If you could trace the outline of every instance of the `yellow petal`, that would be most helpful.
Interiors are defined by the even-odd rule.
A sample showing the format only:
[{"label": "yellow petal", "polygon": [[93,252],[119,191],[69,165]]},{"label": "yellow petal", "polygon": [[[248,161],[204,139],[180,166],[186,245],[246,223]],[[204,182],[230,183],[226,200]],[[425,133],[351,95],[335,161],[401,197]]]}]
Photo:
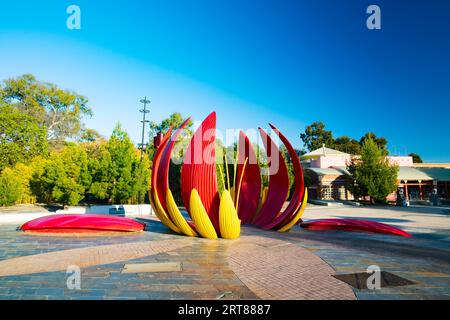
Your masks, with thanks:
[{"label": "yellow petal", "polygon": [[183,233],[188,236],[193,236],[193,237],[197,236],[197,234],[191,227],[187,222],[180,212],[176,203],[174,199],[170,189],[169,188],[166,195],[166,199],[168,210],[168,212],[171,218],[174,223],[181,231]]},{"label": "yellow petal", "polygon": [[155,212],[157,216],[163,224],[173,231],[177,233],[182,233],[180,229],[171,221],[161,204],[157,193],[155,189],[153,192],[153,201],[155,208]]},{"label": "yellow petal", "polygon": [[199,195],[195,188],[191,191],[190,200],[190,213],[198,233],[203,237],[211,239],[217,239],[217,234],[209,217],[203,205]]},{"label": "yellow petal", "polygon": [[224,190],[221,196],[219,210],[219,219],[220,231],[222,238],[231,239],[237,239],[240,235],[240,230],[241,222],[238,217],[236,209],[233,203],[233,200],[228,190]]},{"label": "yellow petal", "polygon": [[306,207],[307,202],[308,198],[308,190],[309,189],[305,188],[305,192],[302,204],[299,210],[291,221],[277,231],[282,232],[286,232],[290,230],[300,219]]}]

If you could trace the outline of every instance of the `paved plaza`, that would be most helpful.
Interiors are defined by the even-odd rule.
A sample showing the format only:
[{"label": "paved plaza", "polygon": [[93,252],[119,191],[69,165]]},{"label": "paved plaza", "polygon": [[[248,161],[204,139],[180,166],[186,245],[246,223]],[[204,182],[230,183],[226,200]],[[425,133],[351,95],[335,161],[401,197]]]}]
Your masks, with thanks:
[{"label": "paved plaza", "polygon": [[[332,231],[315,231],[296,228],[288,233],[279,233],[248,227],[243,228],[241,238],[235,240],[190,238],[173,234],[156,219],[141,219],[147,223],[147,230],[143,233],[126,235],[65,237],[27,235],[16,230],[18,223],[0,224],[0,299],[347,299],[450,299],[450,208],[416,207],[403,208],[389,207],[356,207],[344,206],[308,206],[304,216],[304,220],[320,218],[345,217],[370,219],[398,226],[413,234],[412,239],[394,236]],[[337,275],[364,272],[371,264],[414,283],[406,286],[387,286],[377,290],[357,289],[335,277]],[[175,263],[181,265],[181,271],[124,273],[124,264]],[[79,266],[81,270],[81,290],[68,290],[67,285],[67,267],[72,265]]]}]

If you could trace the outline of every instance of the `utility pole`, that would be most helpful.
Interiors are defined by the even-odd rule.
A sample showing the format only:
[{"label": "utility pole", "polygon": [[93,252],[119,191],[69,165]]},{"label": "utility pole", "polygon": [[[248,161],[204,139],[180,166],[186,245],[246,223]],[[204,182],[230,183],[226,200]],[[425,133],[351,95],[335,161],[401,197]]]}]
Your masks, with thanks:
[{"label": "utility pole", "polygon": [[144,108],[139,111],[142,113],[143,113],[143,120],[141,121],[142,125],[142,134],[141,143],[139,144],[139,148],[141,151],[140,158],[141,163],[143,159],[143,152],[145,148],[144,142],[145,134],[145,125],[151,121],[147,120],[146,119],[146,114],[150,112],[151,111],[147,110],[147,104],[151,103],[151,101],[147,99],[147,97],[143,98],[145,99],[140,100],[140,103],[144,104]]},{"label": "utility pole", "polygon": [[[147,104],[151,104],[151,101],[147,99],[147,97],[139,101],[144,105],[144,108],[139,111],[143,114],[143,118],[141,122],[142,124],[142,133],[141,142],[139,145],[139,149],[141,150],[140,157],[140,163],[142,164],[143,159],[143,155],[145,148],[144,140],[145,138],[145,127],[146,123],[151,122],[148,120],[146,120],[146,114],[150,112],[147,108]],[[141,197],[141,191],[139,189],[138,199],[138,203]]]}]

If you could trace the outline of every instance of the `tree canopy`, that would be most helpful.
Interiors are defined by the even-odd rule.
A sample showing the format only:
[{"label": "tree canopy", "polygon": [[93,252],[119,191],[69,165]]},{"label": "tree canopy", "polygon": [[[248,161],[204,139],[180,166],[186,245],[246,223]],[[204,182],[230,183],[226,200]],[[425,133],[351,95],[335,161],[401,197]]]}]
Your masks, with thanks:
[{"label": "tree canopy", "polygon": [[[168,118],[164,119],[159,123],[158,123],[151,121],[149,123],[150,131],[149,133],[150,139],[151,142],[153,138],[157,133],[164,133],[171,127],[171,125],[174,130],[178,128],[186,119],[181,114],[181,113],[176,112],[171,114]],[[186,126],[186,131],[190,134],[192,134],[192,127],[193,123],[191,119]]]},{"label": "tree canopy", "polygon": [[88,104],[88,100],[84,97],[72,91],[61,89],[54,84],[38,81],[32,74],[26,74],[16,78],[11,78],[2,82],[0,89],[0,99],[3,103],[16,108],[21,112],[25,114],[39,119],[39,123],[46,128],[48,137],[51,144],[59,143],[68,138],[77,138],[83,129],[82,118],[86,116],[92,116],[92,111]]},{"label": "tree canopy", "polygon": [[423,163],[423,161],[420,155],[419,155],[415,153],[411,153],[407,156],[409,156],[413,158],[413,163]]},{"label": "tree canopy", "polygon": [[40,125],[39,121],[36,117],[23,113],[19,110],[13,107],[6,105],[0,103],[0,171],[9,166],[13,166],[17,163],[22,162],[26,162],[38,155],[46,155],[48,146],[47,143],[47,135],[45,127]]},{"label": "tree canopy", "polygon": [[388,143],[387,139],[383,137],[378,137],[372,132],[367,132],[360,140],[360,144],[363,145],[366,140],[370,139],[377,144],[377,145],[382,151],[385,155],[388,155],[387,145]]},{"label": "tree canopy", "polygon": [[325,130],[325,124],[321,122],[314,122],[306,127],[304,133],[301,133],[300,136],[306,148],[310,151],[317,149],[323,146],[324,144],[329,147],[333,145],[333,135],[331,131]]},{"label": "tree canopy", "polygon": [[348,169],[353,179],[353,183],[350,185],[350,189],[357,198],[361,196],[369,196],[373,202],[385,202],[388,195],[392,192],[396,190],[397,182],[398,166],[390,165],[385,152],[376,142],[369,137],[367,137],[364,141],[361,148],[361,157],[353,159]]},{"label": "tree canopy", "polygon": [[343,136],[335,138],[334,139],[333,132],[325,129],[325,124],[322,122],[313,122],[312,124],[306,127],[304,132],[300,134],[300,137],[308,151],[312,151],[322,147],[324,145],[327,147],[332,148],[347,153],[356,155],[360,154],[362,145],[366,139],[370,138],[382,149],[384,153],[388,154],[387,145],[387,139],[383,137],[377,137],[374,133],[370,132],[366,133],[359,141],[347,136]]},{"label": "tree canopy", "polygon": [[351,154],[356,155],[360,154],[361,148],[361,147],[360,143],[356,140],[347,136],[342,136],[333,140],[333,142],[332,147],[337,150],[343,152]]}]

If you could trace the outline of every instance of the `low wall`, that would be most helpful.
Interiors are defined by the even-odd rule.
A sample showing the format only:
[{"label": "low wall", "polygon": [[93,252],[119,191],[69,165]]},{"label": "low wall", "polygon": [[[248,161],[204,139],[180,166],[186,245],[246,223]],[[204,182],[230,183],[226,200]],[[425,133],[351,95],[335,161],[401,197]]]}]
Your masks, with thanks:
[{"label": "low wall", "polygon": [[133,216],[131,217],[140,216],[145,216],[154,215],[151,205],[147,204],[140,205],[107,205],[85,206],[70,206],[63,210],[59,210],[55,213],[62,214],[123,214],[123,213],[127,216]]}]

